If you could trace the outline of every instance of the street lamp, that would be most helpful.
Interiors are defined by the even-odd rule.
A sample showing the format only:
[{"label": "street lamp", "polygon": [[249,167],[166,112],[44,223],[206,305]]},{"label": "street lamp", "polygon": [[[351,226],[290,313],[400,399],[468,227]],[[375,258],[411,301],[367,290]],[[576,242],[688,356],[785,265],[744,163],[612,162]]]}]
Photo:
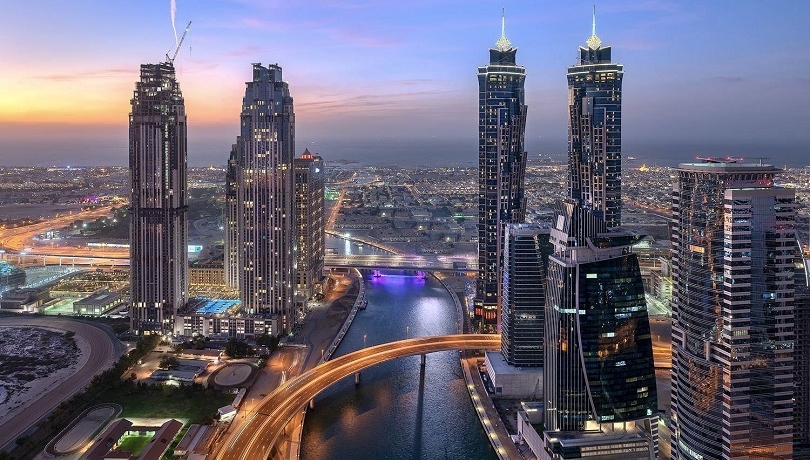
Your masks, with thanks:
[{"label": "street lamp", "polygon": [[364,341],[364,349],[366,346],[366,340],[367,336],[365,333],[363,337]]},{"label": "street lamp", "polygon": [[409,326],[406,326],[406,340],[409,336]]}]

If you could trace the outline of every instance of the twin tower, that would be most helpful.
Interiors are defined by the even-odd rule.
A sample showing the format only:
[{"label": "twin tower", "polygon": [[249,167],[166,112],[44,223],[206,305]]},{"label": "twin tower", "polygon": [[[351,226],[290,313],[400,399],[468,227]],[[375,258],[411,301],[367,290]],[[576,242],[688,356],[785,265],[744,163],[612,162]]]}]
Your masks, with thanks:
[{"label": "twin tower", "polygon": [[[300,158],[294,158],[294,123],[293,101],[279,66],[254,64],[252,81],[247,82],[240,120],[240,132],[231,152],[226,176],[225,251],[225,286],[238,292],[242,304],[241,315],[231,323],[237,336],[288,333],[297,319],[298,307],[310,296],[322,273],[324,252],[323,187],[323,168],[320,157],[306,153]],[[140,78],[131,101],[129,155],[132,186],[131,199],[131,328],[138,333],[165,333],[174,330],[178,312],[188,301],[188,254],[187,126],[183,97],[176,79],[173,63],[142,64]]]}]

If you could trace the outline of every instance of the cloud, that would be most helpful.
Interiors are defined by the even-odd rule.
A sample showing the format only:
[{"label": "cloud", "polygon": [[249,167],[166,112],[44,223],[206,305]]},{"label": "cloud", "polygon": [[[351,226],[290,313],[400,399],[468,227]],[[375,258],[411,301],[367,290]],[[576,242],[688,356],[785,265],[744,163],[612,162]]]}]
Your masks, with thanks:
[{"label": "cloud", "polygon": [[51,81],[70,81],[105,78],[118,78],[124,76],[128,76],[136,78],[138,74],[138,68],[135,67],[131,68],[117,68],[101,69],[78,72],[49,74],[43,75],[34,75],[32,78]]}]

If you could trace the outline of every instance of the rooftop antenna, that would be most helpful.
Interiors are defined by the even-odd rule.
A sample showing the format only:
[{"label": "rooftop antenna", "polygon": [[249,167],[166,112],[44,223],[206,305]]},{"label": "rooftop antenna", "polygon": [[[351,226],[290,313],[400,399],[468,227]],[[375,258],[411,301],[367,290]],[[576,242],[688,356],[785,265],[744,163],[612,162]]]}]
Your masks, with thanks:
[{"label": "rooftop antenna", "polygon": [[502,8],[502,33],[501,37],[505,39],[505,8],[506,7]]},{"label": "rooftop antenna", "polygon": [[171,57],[169,55],[170,49],[166,56],[167,62],[173,65],[174,61],[176,58],[189,29],[191,24],[190,20],[184,31]]},{"label": "rooftop antenna", "polygon": [[595,36],[596,36],[596,14],[595,5],[593,5],[592,22],[592,35]]}]

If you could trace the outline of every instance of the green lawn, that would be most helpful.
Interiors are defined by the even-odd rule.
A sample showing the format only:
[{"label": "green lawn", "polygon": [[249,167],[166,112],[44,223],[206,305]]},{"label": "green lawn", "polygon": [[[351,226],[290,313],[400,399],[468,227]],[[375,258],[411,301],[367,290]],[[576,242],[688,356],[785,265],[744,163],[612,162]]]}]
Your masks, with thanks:
[{"label": "green lawn", "polygon": [[142,449],[148,444],[151,439],[151,436],[124,436],[121,440],[119,447],[120,450],[133,453],[131,454],[135,456],[140,454]]},{"label": "green lawn", "polygon": [[109,389],[100,396],[97,403],[116,403],[122,406],[123,410],[120,416],[124,418],[132,417],[155,418],[175,418],[186,422],[186,425],[199,422],[203,417],[212,417],[217,413],[217,409],[231,403],[235,396],[231,394],[222,394],[211,389],[195,391],[184,388],[164,388],[160,387],[145,389],[137,389],[123,387],[116,389]]}]

